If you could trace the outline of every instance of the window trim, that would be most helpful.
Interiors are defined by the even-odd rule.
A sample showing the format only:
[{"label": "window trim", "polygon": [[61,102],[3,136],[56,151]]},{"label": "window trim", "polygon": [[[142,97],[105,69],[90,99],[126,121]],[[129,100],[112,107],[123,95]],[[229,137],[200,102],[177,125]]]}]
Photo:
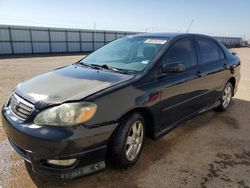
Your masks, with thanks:
[{"label": "window trim", "polygon": [[[219,42],[215,41],[218,48],[218,51],[221,51],[224,57],[224,58],[219,59],[221,60],[227,59],[227,57],[225,53],[225,52],[218,43]],[[220,52],[219,53],[220,55]]]},{"label": "window trim", "polygon": [[[195,42],[193,37],[184,37],[186,38],[182,38],[175,41],[171,44],[166,52],[162,55],[162,59],[164,59],[164,57],[168,56],[172,49],[174,45],[178,42],[187,40],[191,41],[193,47],[194,57],[195,64],[191,66],[186,67],[187,70],[192,69],[193,69],[193,68],[198,66],[198,58],[196,46]],[[162,66],[162,63],[161,64]]]},{"label": "window trim", "polygon": [[[199,37],[195,37],[195,42],[197,50],[198,58],[198,65],[204,65],[220,61],[227,58],[225,54],[224,50],[222,50],[219,46],[218,42],[212,39],[213,38]],[[216,60],[203,63],[202,64],[201,57],[200,47],[198,43],[198,40],[205,40],[210,41],[216,45],[218,53],[220,59],[218,59]],[[221,50],[224,56],[224,57],[222,60],[221,57],[219,50],[219,49]]]}]

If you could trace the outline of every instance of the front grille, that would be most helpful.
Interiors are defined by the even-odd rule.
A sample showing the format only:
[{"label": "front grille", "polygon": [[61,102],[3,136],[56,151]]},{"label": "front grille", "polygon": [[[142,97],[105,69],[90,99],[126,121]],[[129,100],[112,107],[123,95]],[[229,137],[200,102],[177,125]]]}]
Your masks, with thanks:
[{"label": "front grille", "polygon": [[26,120],[31,114],[34,108],[34,105],[23,99],[18,96],[19,95],[13,94],[10,99],[9,103],[9,107],[13,114],[18,117],[18,118],[22,120]]}]

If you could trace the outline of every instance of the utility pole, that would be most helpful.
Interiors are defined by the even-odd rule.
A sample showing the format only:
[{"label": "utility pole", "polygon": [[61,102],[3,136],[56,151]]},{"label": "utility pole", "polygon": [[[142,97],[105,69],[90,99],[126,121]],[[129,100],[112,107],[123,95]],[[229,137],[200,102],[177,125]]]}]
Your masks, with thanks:
[{"label": "utility pole", "polygon": [[96,22],[94,20],[94,30],[96,30]]},{"label": "utility pole", "polygon": [[192,19],[189,26],[187,30],[187,33],[189,33],[189,31],[194,20],[195,19]]}]

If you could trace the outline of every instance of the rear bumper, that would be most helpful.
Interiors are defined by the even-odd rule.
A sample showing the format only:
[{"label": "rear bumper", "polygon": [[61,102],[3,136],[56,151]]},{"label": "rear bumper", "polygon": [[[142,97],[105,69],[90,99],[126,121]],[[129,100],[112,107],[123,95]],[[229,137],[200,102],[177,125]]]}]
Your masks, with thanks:
[{"label": "rear bumper", "polygon": [[[63,128],[44,126],[37,126],[33,124],[21,124],[12,120],[11,115],[3,109],[2,112],[2,118],[3,126],[10,142],[13,147],[27,162],[31,163],[33,171],[45,177],[55,178],[71,179],[80,176],[86,175],[100,170],[105,168],[106,145],[110,136],[117,125],[115,124],[105,126],[91,129],[88,129],[83,126],[78,126],[74,128]],[[77,162],[71,166],[67,167],[52,166],[47,163],[47,159],[53,159],[57,160],[66,159],[71,159],[76,157]]]}]

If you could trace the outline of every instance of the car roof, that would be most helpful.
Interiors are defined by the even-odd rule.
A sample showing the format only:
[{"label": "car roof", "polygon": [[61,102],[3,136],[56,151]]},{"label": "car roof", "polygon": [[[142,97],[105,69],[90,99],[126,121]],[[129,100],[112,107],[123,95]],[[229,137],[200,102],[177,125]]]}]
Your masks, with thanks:
[{"label": "car roof", "polygon": [[174,38],[178,36],[194,36],[207,37],[211,38],[209,36],[200,34],[186,33],[169,33],[165,32],[167,33],[144,33],[132,35],[134,37],[146,37],[159,38],[157,37],[162,38],[167,38],[169,39]]}]

